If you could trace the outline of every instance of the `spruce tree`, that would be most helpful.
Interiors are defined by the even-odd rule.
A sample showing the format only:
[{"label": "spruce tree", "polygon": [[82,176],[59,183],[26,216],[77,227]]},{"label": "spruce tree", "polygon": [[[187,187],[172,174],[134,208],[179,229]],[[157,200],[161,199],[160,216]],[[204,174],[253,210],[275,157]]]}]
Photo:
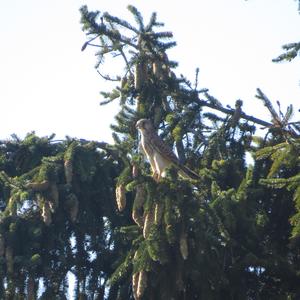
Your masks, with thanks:
[{"label": "spruce tree", "polygon": [[[297,270],[289,266],[291,224],[289,220],[294,211],[292,195],[284,191],[272,190],[273,194],[265,187],[264,177],[276,168],[271,163],[261,162],[260,149],[267,143],[276,145],[299,136],[298,123],[288,123],[293,109],[290,105],[285,116],[276,112],[267,97],[258,89],[258,96],[271,113],[271,123],[248,115],[242,111],[242,100],[237,100],[235,109],[225,107],[204,88],[198,87],[198,70],[196,70],[194,85],[183,76],[176,76],[174,69],[178,65],[168,57],[168,49],[175,46],[170,32],[158,31],[164,24],[157,22],[157,16],[154,12],[146,25],[139,11],[134,6],[127,6],[134,18],[135,25],[106,13],[90,12],[85,5],[81,10],[83,27],[89,38],[83,48],[89,45],[99,48],[97,69],[107,56],[122,57],[124,64],[124,72],[118,76],[102,75],[105,79],[119,82],[114,91],[103,94],[106,99],[103,104],[120,100],[120,111],[113,126],[115,144],[126,163],[117,183],[117,200],[125,202],[126,195],[135,195],[130,207],[135,226],[130,225],[121,229],[128,240],[130,250],[111,278],[109,283],[119,289],[120,298],[149,299],[250,299],[282,297],[293,297],[299,293],[296,283],[298,279]],[[176,171],[171,168],[167,177],[159,182],[154,181],[138,147],[139,138],[134,125],[141,117],[150,119],[159,133],[177,153],[180,160],[200,175],[200,181],[192,182],[178,177]],[[269,128],[266,138],[255,148],[253,144],[255,130],[258,124]],[[257,159],[254,168],[246,164],[245,153],[258,151]],[[123,287],[131,276],[131,291]],[[213,112],[207,108],[222,112],[225,116]],[[293,225],[297,223],[297,214],[292,220]]]}]

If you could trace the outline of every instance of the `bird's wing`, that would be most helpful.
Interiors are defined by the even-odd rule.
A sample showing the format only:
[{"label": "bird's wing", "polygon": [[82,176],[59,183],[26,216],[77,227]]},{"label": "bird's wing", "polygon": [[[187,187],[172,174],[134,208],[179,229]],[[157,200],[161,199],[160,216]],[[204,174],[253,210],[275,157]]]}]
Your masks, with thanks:
[{"label": "bird's wing", "polygon": [[194,172],[187,167],[180,163],[179,159],[177,157],[172,150],[157,134],[153,133],[150,138],[150,141],[152,145],[152,147],[166,159],[173,163],[173,164],[181,170],[182,175],[187,175],[182,177],[188,177],[195,180],[199,179],[199,176]]},{"label": "bird's wing", "polygon": [[157,134],[153,133],[152,133],[150,137],[150,142],[153,148],[166,159],[172,162],[177,165],[180,164],[178,159],[177,157],[172,150]]}]

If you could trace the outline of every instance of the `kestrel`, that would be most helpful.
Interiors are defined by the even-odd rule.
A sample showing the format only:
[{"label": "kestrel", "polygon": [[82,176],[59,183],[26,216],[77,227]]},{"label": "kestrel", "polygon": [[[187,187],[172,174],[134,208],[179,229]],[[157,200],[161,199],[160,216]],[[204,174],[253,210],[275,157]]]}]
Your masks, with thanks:
[{"label": "kestrel", "polygon": [[136,123],[136,127],[141,134],[141,145],[142,149],[149,161],[153,172],[153,177],[158,181],[161,177],[165,177],[165,169],[171,165],[173,165],[179,170],[179,174],[184,177],[187,177],[191,179],[199,179],[199,176],[188,168],[181,164],[177,157],[173,152],[171,148],[161,139],[155,131],[153,126],[150,120],[146,119],[141,119]]}]

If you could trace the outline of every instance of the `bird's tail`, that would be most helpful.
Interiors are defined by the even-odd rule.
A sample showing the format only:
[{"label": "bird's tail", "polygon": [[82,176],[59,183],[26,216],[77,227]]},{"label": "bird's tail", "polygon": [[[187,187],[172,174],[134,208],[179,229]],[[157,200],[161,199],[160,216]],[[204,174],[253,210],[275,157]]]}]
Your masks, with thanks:
[{"label": "bird's tail", "polygon": [[183,165],[180,165],[179,168],[179,175],[180,175],[185,178],[193,179],[194,180],[198,180],[200,179],[199,174],[198,176],[195,172],[191,170],[187,167]]}]

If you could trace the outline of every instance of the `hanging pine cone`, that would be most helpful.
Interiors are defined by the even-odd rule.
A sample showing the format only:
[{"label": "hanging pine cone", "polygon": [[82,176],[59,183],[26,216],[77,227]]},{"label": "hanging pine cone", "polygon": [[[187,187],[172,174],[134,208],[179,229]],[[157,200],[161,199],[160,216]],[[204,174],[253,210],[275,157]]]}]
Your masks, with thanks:
[{"label": "hanging pine cone", "polygon": [[3,236],[3,235],[0,234],[0,256],[4,256],[5,252],[5,240]]},{"label": "hanging pine cone", "polygon": [[7,206],[5,210],[8,211],[10,216],[16,216],[17,214],[17,205],[18,197],[19,196],[13,195],[9,198]]},{"label": "hanging pine cone", "polygon": [[5,255],[7,267],[7,271],[9,274],[13,274],[14,270],[14,266],[13,249],[9,246],[7,246],[5,251]]},{"label": "hanging pine cone", "polygon": [[134,76],[135,80],[134,79],[135,89],[138,90],[141,88],[142,81],[141,83],[141,67],[139,63],[138,62],[135,66],[135,72]]},{"label": "hanging pine cone", "polygon": [[145,190],[143,186],[144,185],[138,185],[136,188],[136,193],[133,205],[132,216],[133,219],[138,226],[142,228],[144,224],[144,220],[142,212],[142,208],[145,200]]},{"label": "hanging pine cone", "polygon": [[59,197],[59,193],[58,188],[56,183],[51,183],[49,189],[49,203],[51,211],[54,212],[57,207],[58,207]]},{"label": "hanging pine cone", "polygon": [[166,79],[171,75],[169,75],[170,73],[170,69],[168,65],[166,64],[162,64],[162,68],[163,78]]},{"label": "hanging pine cone", "polygon": [[163,213],[164,208],[163,204],[159,202],[160,203],[156,203],[155,205],[154,220],[155,224],[160,225]]},{"label": "hanging pine cone", "polygon": [[154,76],[159,79],[162,79],[162,70],[161,61],[157,60],[155,60],[152,65],[153,71]]},{"label": "hanging pine cone", "polygon": [[145,272],[144,270],[139,272],[139,277],[138,281],[137,294],[138,299],[140,299],[142,297],[147,286],[147,275],[146,270]]},{"label": "hanging pine cone", "polygon": [[124,210],[126,206],[126,196],[125,194],[126,190],[124,185],[122,184],[121,184],[116,187],[116,200],[118,209],[120,212]]},{"label": "hanging pine cone", "polygon": [[71,159],[66,159],[64,162],[64,169],[66,181],[67,184],[71,185],[73,176],[73,164]]},{"label": "hanging pine cone", "polygon": [[135,81],[134,80],[135,85],[135,89],[137,90],[139,90],[143,87],[142,86],[147,79],[147,66],[145,62],[137,62],[135,66],[135,77],[134,75]]},{"label": "hanging pine cone", "polygon": [[42,206],[42,215],[44,223],[48,226],[51,224],[52,220],[52,218],[50,206],[48,201],[44,201],[44,202]]},{"label": "hanging pine cone", "polygon": [[134,163],[132,167],[132,177],[134,178],[138,177],[139,173],[138,166]]},{"label": "hanging pine cone", "polygon": [[143,205],[145,201],[146,197],[146,193],[143,184],[142,186],[141,184],[136,187],[136,193],[133,206],[134,208],[138,209],[142,208]]},{"label": "hanging pine cone", "polygon": [[152,207],[147,213],[146,213],[144,222],[143,235],[145,239],[147,238],[150,232],[151,226],[153,225],[154,221],[154,215]]},{"label": "hanging pine cone", "polygon": [[183,259],[186,260],[188,256],[188,250],[187,237],[185,232],[182,232],[180,238],[180,251]]},{"label": "hanging pine cone", "polygon": [[138,300],[137,290],[138,288],[139,274],[141,273],[137,272],[133,274],[132,277],[132,289],[134,297],[135,300]]},{"label": "hanging pine cone", "polygon": [[132,212],[132,218],[137,225],[141,228],[143,228],[144,224],[144,219],[139,210],[137,209],[133,209]]},{"label": "hanging pine cone", "polygon": [[72,206],[70,208],[70,217],[72,222],[75,222],[76,221],[79,209],[79,202],[76,196],[77,195],[73,195],[75,196],[73,200]]},{"label": "hanging pine cone", "polygon": [[79,209],[79,202],[77,196],[73,193],[72,193],[68,195],[65,204],[65,208],[68,213],[70,218],[72,222],[74,222],[76,221]]}]

